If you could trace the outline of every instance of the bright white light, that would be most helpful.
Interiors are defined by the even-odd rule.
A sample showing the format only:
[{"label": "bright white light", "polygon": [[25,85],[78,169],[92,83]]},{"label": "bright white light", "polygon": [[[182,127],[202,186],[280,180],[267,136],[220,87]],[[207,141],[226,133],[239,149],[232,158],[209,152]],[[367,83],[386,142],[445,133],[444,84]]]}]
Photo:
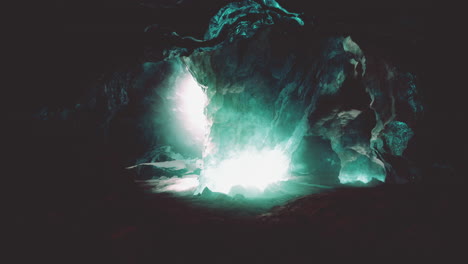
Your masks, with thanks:
[{"label": "bright white light", "polygon": [[[290,160],[283,152],[277,149],[273,150],[269,149],[260,151],[256,150],[248,150],[238,153],[231,153],[230,158],[218,161],[213,164],[204,164],[197,192],[201,192],[205,186],[215,192],[230,193],[233,187],[241,187],[256,192],[262,193],[268,185],[287,179]],[[204,147],[205,155],[210,149],[211,144],[207,137],[209,134],[210,126],[209,121],[205,114],[205,109],[208,102],[208,98],[203,90],[190,73],[182,75],[178,80],[172,98],[175,102],[175,106],[174,110],[178,120],[184,129],[188,132],[186,135]],[[192,178],[188,181],[180,182],[164,189],[166,191],[173,191],[184,190],[192,187],[196,183]],[[161,166],[166,164],[157,164]]]},{"label": "bright white light", "polygon": [[259,151],[254,150],[250,151],[246,151],[237,154],[228,159],[222,161],[218,164],[214,166],[207,166],[203,172],[203,180],[209,189],[216,192],[229,193],[232,187],[237,186],[241,186],[245,188],[254,188],[263,192],[266,187],[271,184],[277,182],[287,180],[287,175],[289,164],[289,160],[286,155],[279,150],[267,150]]},{"label": "bright white light", "polygon": [[174,109],[176,112],[183,126],[197,142],[203,142],[203,141],[207,132],[208,121],[204,113],[207,102],[207,97],[203,90],[190,73],[182,76],[177,85],[175,95],[177,108]]},{"label": "bright white light", "polygon": [[198,175],[193,174],[189,174],[181,177],[175,176],[169,177],[163,176],[155,179],[145,180],[139,180],[141,181],[136,180],[137,183],[143,184],[147,187],[151,187],[153,192],[160,193],[168,192],[171,193],[175,193],[186,192],[193,193],[199,183],[198,180]]},{"label": "bright white light", "polygon": [[193,192],[193,190],[197,187],[199,183],[197,177],[199,175],[188,175],[181,178],[173,177],[160,182],[158,186],[155,187],[155,191],[158,192],[180,192],[189,191]]}]

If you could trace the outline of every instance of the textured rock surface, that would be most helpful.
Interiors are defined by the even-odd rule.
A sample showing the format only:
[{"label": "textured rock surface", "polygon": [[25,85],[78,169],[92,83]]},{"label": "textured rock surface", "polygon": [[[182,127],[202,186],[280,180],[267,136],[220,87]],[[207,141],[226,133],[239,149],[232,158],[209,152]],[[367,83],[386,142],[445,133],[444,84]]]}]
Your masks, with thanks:
[{"label": "textured rock surface", "polygon": [[[164,54],[156,61],[120,70],[99,81],[71,106],[64,106],[53,109],[45,107],[35,113],[38,120],[60,120],[91,128],[95,123],[102,141],[121,144],[122,148],[133,150],[122,155],[124,165],[158,161],[160,150],[169,146],[174,152],[187,157],[201,156],[202,152],[183,136],[172,137],[179,129],[173,120],[177,118],[168,108],[172,107],[170,95],[186,65],[197,81],[205,87],[208,98],[207,115],[211,122],[209,144],[215,147],[211,152],[203,154],[206,161],[223,159],[223,155],[242,151],[248,146],[259,148],[280,148],[292,158],[306,135],[322,138],[339,158],[340,173],[315,169],[314,174],[328,174],[332,183],[338,178],[343,183],[359,180],[366,182],[374,178],[381,181],[398,182],[414,181],[420,178],[404,155],[404,151],[415,132],[414,128],[423,110],[416,85],[417,79],[413,74],[401,70],[378,53],[364,50],[348,34],[320,32],[310,17],[304,20],[298,14],[287,11],[274,1],[259,1],[247,0],[227,4],[213,15],[202,38],[182,36],[157,25],[146,28],[148,34],[159,34],[162,41],[156,45],[150,46],[143,61],[155,59],[150,54],[154,52]],[[175,159],[167,152],[165,160]],[[324,145],[324,154],[330,148]],[[330,156],[324,159],[336,159]]]},{"label": "textured rock surface", "polygon": [[[262,221],[245,222],[212,208],[220,204],[236,204],[234,214],[253,215],[240,197],[226,197],[214,204],[192,196],[181,199],[162,194],[141,194],[133,181],[135,176],[121,167],[132,165],[137,161],[163,161],[168,159],[164,141],[157,132],[162,124],[146,122],[157,113],[155,106],[164,101],[155,94],[156,86],[171,75],[170,67],[164,62],[164,49],[188,43],[191,51],[197,48],[196,41],[150,31],[143,34],[145,26],[157,23],[161,29],[202,40],[211,19],[229,0],[146,0],[154,10],[137,7],[134,0],[102,1],[61,1],[63,8],[40,10],[24,4],[23,14],[33,19],[15,19],[14,45],[19,51],[7,49],[7,68],[20,72],[2,86],[2,100],[7,122],[2,125],[3,174],[8,206],[6,219],[13,218],[13,225],[8,225],[7,250],[17,262],[96,263],[214,262],[219,263],[312,263],[320,256],[327,259],[340,255],[347,261],[353,256],[383,255],[391,257],[413,255],[420,263],[423,256],[440,255],[445,263],[463,254],[463,212],[465,197],[466,154],[464,144],[466,133],[464,62],[460,53],[465,49],[455,38],[460,35],[464,14],[452,7],[446,14],[441,8],[431,9],[428,1],[397,0],[385,3],[378,1],[324,1],[278,0],[288,11],[300,13],[305,22],[314,21],[315,30],[309,35],[322,40],[349,36],[361,49],[366,59],[365,75],[374,76],[376,91],[388,91],[376,97],[375,112],[386,113],[377,118],[372,110],[363,111],[357,118],[361,120],[346,130],[360,132],[363,116],[374,116],[377,140],[374,145],[395,174],[387,173],[388,182],[404,182],[415,176],[412,172],[418,167],[422,185],[390,186],[386,188],[357,188],[329,194],[313,195],[276,209]],[[299,160],[295,164],[299,172],[310,173],[317,169],[328,172],[325,182],[336,181],[342,164],[329,142],[321,137],[307,134],[295,153],[305,153],[318,158],[322,152],[335,157],[319,166]],[[415,94],[402,88],[411,83],[417,84],[418,93],[424,96],[424,114],[422,122],[415,122],[414,108],[406,102]],[[390,127],[394,121],[405,122],[414,133],[402,154],[385,135],[395,135],[404,142],[410,132],[401,133]],[[280,80],[290,66],[277,63],[270,74]],[[387,104],[391,93],[397,98],[395,108],[397,118],[384,125],[392,115],[391,104]],[[315,110],[317,119],[327,115],[326,103],[322,103],[323,111]],[[148,60],[156,61],[154,68],[141,66]],[[367,106],[371,92],[364,92],[363,103]],[[320,145],[323,150],[304,151],[313,145]],[[288,34],[283,40],[301,42]],[[388,72],[400,72],[387,81]],[[319,46],[320,41],[311,41],[311,45]],[[42,24],[44,17],[52,23]]]},{"label": "textured rock surface", "polygon": [[[259,148],[280,146],[290,155],[296,151],[304,135],[309,133],[329,141],[334,152],[338,154],[341,165],[339,176],[341,182],[363,181],[367,182],[374,178],[384,182],[387,174],[396,177],[390,159],[385,159],[385,155],[402,156],[412,133],[411,128],[423,111],[415,83],[415,76],[402,72],[374,54],[366,55],[349,36],[323,36],[315,33],[311,24],[303,27],[303,23],[287,23],[288,17],[279,17],[273,22],[263,22],[262,27],[250,26],[257,31],[247,35],[240,31],[237,38],[227,38],[213,49],[200,48],[195,50],[185,61],[194,75],[201,84],[207,87],[209,96],[208,115],[213,121],[210,134],[211,142],[218,148],[207,157],[221,155],[253,145]],[[405,126],[406,132],[394,132],[396,123]],[[219,19],[213,19],[211,27],[219,27]],[[222,21],[231,27],[240,21]],[[230,35],[238,31],[230,28]],[[222,10],[218,16],[225,19]],[[410,181],[415,178],[407,178],[400,181]]]}]

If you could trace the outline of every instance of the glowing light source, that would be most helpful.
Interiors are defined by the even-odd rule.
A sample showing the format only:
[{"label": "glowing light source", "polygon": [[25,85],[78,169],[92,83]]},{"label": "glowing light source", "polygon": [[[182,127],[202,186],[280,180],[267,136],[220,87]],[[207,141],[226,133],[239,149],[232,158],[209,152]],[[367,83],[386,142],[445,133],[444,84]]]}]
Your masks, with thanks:
[{"label": "glowing light source", "polygon": [[195,140],[202,143],[207,132],[208,120],[204,112],[207,102],[207,97],[202,88],[192,76],[191,74],[184,74],[178,83],[175,94],[176,104],[178,106],[174,109],[177,113],[181,123],[184,127],[191,135]]},{"label": "glowing light source", "polygon": [[[288,157],[279,149],[272,149],[258,150],[250,149],[237,153],[231,153],[227,159],[219,160],[211,164],[205,164],[201,178],[203,183],[199,186],[199,191],[206,187],[213,191],[229,194],[233,187],[239,187],[257,190],[259,192],[263,192],[268,185],[286,179],[290,161]],[[181,77],[178,83],[175,94],[177,115],[184,127],[194,139],[204,145],[206,150],[210,143],[206,138],[209,133],[210,128],[208,120],[205,114],[205,110],[208,100],[206,94],[190,73]]]},{"label": "glowing light source", "polygon": [[230,158],[223,160],[216,165],[206,167],[203,173],[203,177],[206,187],[213,191],[229,194],[232,188],[238,186],[246,188],[253,188],[259,191],[263,192],[268,185],[277,182],[287,180],[287,174],[290,161],[282,151],[276,149],[274,150],[261,150],[263,151],[251,150],[237,153]]},{"label": "glowing light source", "polygon": [[158,192],[177,192],[192,191],[198,186],[198,182],[197,175],[188,175],[181,178],[175,177],[170,178],[162,180],[160,180],[159,185],[155,187],[155,191]]}]

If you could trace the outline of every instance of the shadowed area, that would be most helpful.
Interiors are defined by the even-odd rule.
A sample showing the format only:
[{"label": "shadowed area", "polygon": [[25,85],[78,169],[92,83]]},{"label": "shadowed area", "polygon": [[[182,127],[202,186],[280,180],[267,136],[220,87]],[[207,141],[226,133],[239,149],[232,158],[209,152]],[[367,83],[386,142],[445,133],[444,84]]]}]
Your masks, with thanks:
[{"label": "shadowed area", "polygon": [[[460,235],[462,208],[461,192],[440,188],[416,186],[387,186],[371,188],[343,188],[295,199],[280,206],[273,207],[270,200],[252,200],[215,193],[181,197],[168,194],[146,194],[139,199],[131,201],[121,196],[109,197],[78,214],[72,211],[69,215],[57,214],[48,216],[48,223],[54,223],[48,236],[70,238],[76,247],[86,248],[85,253],[93,254],[92,260],[122,263],[153,263],[155,259],[169,263],[182,263],[188,261],[222,261],[227,263],[267,261],[274,263],[289,261],[302,263],[312,258],[322,259],[351,258],[360,256],[375,257],[409,256],[424,259],[435,256],[453,256],[459,248],[453,243]],[[79,230],[89,230],[84,233],[74,234],[72,227],[79,216]],[[59,249],[63,249],[65,245],[55,245]]]},{"label": "shadowed area", "polygon": [[[22,70],[4,95],[6,111],[5,141],[7,190],[13,221],[12,253],[19,262],[98,263],[308,263],[337,258],[351,260],[365,256],[377,262],[392,256],[414,256],[420,261],[443,256],[445,263],[463,252],[462,234],[465,193],[466,156],[464,145],[466,119],[462,83],[451,75],[464,76],[457,64],[447,60],[454,58],[462,62],[451,33],[455,25],[430,3],[395,1],[382,5],[369,1],[297,1],[249,0],[235,1],[195,0],[122,0],[57,3],[54,9],[34,13],[31,20],[19,22],[23,27],[19,45],[24,56],[11,66]],[[38,15],[50,21],[43,23],[35,19]]]}]

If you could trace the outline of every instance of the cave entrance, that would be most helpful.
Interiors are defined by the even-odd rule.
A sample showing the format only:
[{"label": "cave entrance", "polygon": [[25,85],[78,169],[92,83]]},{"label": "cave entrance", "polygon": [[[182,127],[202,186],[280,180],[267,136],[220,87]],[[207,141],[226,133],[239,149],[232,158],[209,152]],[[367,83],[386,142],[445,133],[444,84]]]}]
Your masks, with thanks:
[{"label": "cave entrance", "polygon": [[[251,145],[249,141],[238,143],[236,151],[229,151],[218,146],[223,143],[212,140],[211,128],[213,124],[213,116],[209,116],[206,109],[211,100],[207,95],[207,87],[201,86],[185,68],[176,84],[174,95],[176,104],[173,108],[184,131],[202,150],[202,156],[196,165],[202,170],[198,178],[199,182],[195,194],[201,194],[206,187],[211,191],[227,194],[232,196],[239,195],[250,197],[257,197],[263,195],[266,189],[271,185],[288,179],[288,173],[290,158],[281,148],[258,148]],[[235,130],[226,131],[228,137],[236,137],[236,133],[248,124],[237,122]],[[212,155],[214,151],[224,152]],[[236,110],[230,108],[231,112]]]}]

